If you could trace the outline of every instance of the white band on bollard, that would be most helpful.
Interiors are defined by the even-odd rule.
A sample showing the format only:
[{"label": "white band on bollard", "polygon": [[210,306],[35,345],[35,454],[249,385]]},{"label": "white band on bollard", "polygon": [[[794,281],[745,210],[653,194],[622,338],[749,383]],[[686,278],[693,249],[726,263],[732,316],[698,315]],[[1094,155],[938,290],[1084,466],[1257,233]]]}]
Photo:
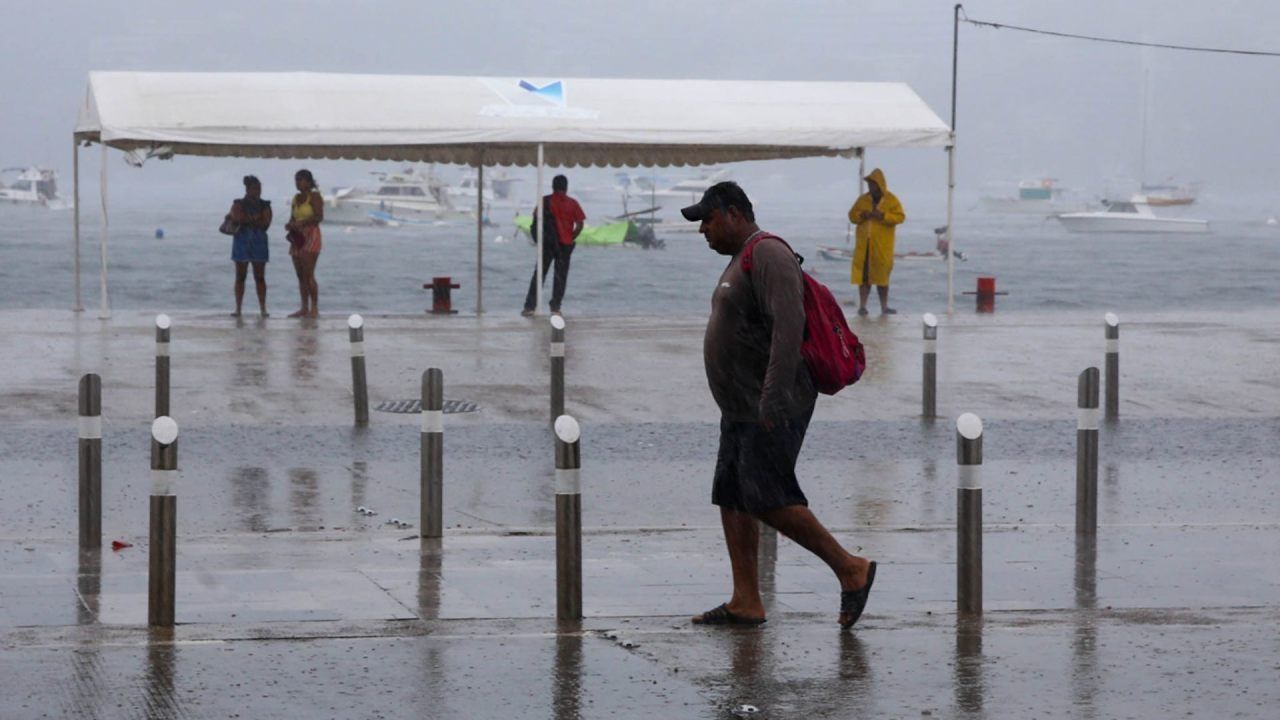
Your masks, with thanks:
[{"label": "white band on bollard", "polygon": [[1119,338],[1110,338],[1106,340],[1106,353],[1119,353]]},{"label": "white band on bollard", "polygon": [[958,465],[958,487],[961,489],[981,489],[981,473],[982,465],[974,464],[976,465]]},{"label": "white band on bollard", "polygon": [[1078,408],[1078,430],[1099,430],[1099,408]]},{"label": "white band on bollard", "polygon": [[443,410],[423,410],[421,413],[421,431],[424,433],[442,433],[444,428],[443,417]]},{"label": "white band on bollard", "polygon": [[169,342],[157,342],[156,344],[155,357],[165,357],[169,356]]},{"label": "white band on bollard", "polygon": [[550,357],[565,357],[565,343],[561,342],[552,342],[550,345]]},{"label": "white band on bollard", "polygon": [[555,474],[555,494],[560,495],[580,495],[580,469],[556,469]]},{"label": "white band on bollard", "polygon": [[364,356],[363,341],[355,341],[350,343],[351,349],[351,357],[360,357]]},{"label": "white band on bollard", "polygon": [[100,414],[96,416],[79,416],[79,439],[102,439],[102,418]]},{"label": "white band on bollard", "polygon": [[924,339],[923,352],[926,354],[936,354],[936,349],[937,339]]},{"label": "white band on bollard", "polygon": [[150,494],[153,496],[166,496],[175,494],[174,489],[177,472],[176,470],[151,470],[151,489]]}]

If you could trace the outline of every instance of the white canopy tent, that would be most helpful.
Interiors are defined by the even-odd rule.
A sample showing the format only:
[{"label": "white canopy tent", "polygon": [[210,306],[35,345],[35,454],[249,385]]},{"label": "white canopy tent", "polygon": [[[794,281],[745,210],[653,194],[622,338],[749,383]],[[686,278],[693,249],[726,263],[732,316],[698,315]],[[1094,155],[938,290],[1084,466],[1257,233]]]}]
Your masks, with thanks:
[{"label": "white canopy tent", "polygon": [[[101,315],[109,316],[107,281],[107,147],[131,152],[133,160],[177,154],[225,157],[358,159],[453,163],[471,165],[538,165],[538,194],[543,193],[542,165],[565,166],[697,165],[739,161],[825,156],[860,157],[868,147],[944,146],[950,150],[947,227],[950,240],[955,134],[905,83],[596,79],[529,80],[514,78],[298,73],[176,73],[92,72],[75,131],[75,231],[76,309],[81,309],[79,274],[79,149],[82,143],[102,145]],[[477,213],[477,314],[483,311],[482,207]],[[953,287],[949,263],[948,308]]]}]

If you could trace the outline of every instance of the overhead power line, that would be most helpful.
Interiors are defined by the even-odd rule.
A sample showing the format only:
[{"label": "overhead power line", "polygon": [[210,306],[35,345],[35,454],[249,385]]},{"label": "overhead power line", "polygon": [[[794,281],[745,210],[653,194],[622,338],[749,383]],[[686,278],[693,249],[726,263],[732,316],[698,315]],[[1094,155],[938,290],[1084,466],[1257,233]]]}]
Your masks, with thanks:
[{"label": "overhead power line", "polygon": [[975,26],[996,29],[1005,29],[1035,34],[1057,37],[1131,46],[1148,47],[1193,52],[1252,56],[1271,57],[1280,57],[1280,52],[1226,48],[1181,45],[1102,37],[1071,33],[972,19],[967,16],[961,7],[961,21]]}]

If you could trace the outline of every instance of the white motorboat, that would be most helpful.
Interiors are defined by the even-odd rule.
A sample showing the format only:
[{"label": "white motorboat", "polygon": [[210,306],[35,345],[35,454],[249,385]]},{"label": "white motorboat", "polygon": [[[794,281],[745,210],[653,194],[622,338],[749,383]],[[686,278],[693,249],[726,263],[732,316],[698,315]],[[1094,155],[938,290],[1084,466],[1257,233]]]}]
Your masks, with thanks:
[{"label": "white motorboat", "polygon": [[[503,208],[524,207],[514,195],[515,185],[520,182],[520,178],[510,178],[500,172],[492,178],[487,172],[484,179],[483,196],[485,207],[499,207]],[[452,206],[460,211],[474,213],[478,198],[477,179],[474,174],[468,174],[453,184],[445,186],[445,190]],[[526,204],[533,205],[531,200]]]},{"label": "white motorboat", "polygon": [[441,221],[467,216],[467,210],[455,209],[449,197],[446,185],[429,174],[422,174],[411,167],[401,172],[372,172],[378,181],[375,189],[367,189],[356,187],[336,188],[326,199],[325,222],[336,224],[376,224],[380,217],[393,217],[417,223]]},{"label": "white motorboat", "polygon": [[54,209],[66,209],[71,207],[70,203],[59,196],[57,188],[57,175],[54,170],[36,167],[8,168],[0,170],[0,203]]},{"label": "white motorboat", "polygon": [[1066,213],[1055,215],[1067,231],[1074,233],[1098,233],[1201,234],[1209,232],[1208,220],[1162,217],[1154,215],[1148,204],[1129,201],[1106,201],[1106,211]]},{"label": "white motorboat", "polygon": [[729,171],[722,169],[713,169],[701,175],[683,179],[671,184],[661,186],[651,178],[640,177],[632,178],[629,189],[629,195],[640,200],[648,200],[653,204],[678,203],[682,206],[697,203],[705,191],[714,184],[728,179]]}]

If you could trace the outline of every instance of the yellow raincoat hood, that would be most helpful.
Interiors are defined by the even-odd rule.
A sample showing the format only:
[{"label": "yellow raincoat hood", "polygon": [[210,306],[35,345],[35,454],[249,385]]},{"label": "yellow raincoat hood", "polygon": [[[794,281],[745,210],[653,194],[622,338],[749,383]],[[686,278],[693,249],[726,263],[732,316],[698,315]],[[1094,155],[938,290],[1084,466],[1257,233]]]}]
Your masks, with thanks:
[{"label": "yellow raincoat hood", "polygon": [[879,168],[875,168],[865,177],[869,181],[874,181],[879,187],[882,192],[888,192],[888,188],[883,173]]}]

